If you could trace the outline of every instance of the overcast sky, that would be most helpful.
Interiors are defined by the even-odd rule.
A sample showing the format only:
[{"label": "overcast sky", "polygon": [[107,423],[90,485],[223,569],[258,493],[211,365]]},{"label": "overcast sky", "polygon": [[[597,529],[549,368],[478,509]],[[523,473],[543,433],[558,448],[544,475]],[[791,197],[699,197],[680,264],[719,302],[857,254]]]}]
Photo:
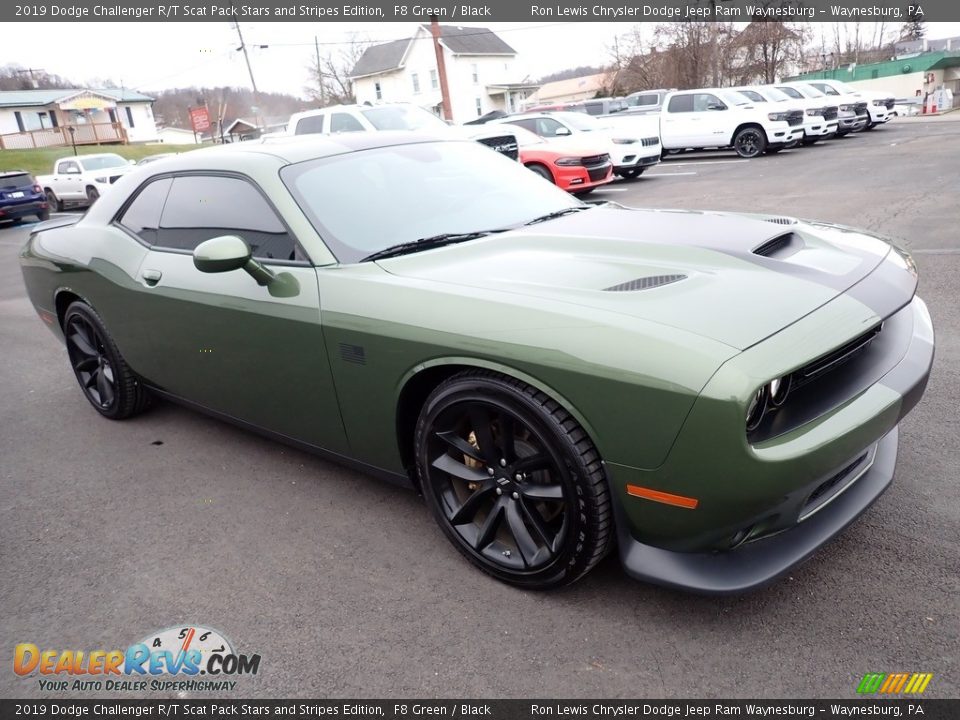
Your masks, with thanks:
[{"label": "overcast sky", "polygon": [[[249,86],[249,78],[232,22],[146,23],[84,23],[8,23],[4,29],[0,55],[0,65],[14,63],[70,78],[79,83],[108,78],[129,89],[150,90],[195,86]],[[300,96],[307,81],[307,67],[315,53],[314,36],[321,42],[321,53],[339,50],[355,36],[379,42],[412,36],[417,23],[297,23],[241,23],[244,39],[251,48],[251,60],[259,90],[284,92]],[[570,67],[608,63],[613,39],[634,27],[628,23],[484,23],[518,51],[518,60],[531,80]],[[931,39],[960,35],[960,23],[927,23],[927,37]],[[652,24],[644,24],[644,32],[652,32]]]}]

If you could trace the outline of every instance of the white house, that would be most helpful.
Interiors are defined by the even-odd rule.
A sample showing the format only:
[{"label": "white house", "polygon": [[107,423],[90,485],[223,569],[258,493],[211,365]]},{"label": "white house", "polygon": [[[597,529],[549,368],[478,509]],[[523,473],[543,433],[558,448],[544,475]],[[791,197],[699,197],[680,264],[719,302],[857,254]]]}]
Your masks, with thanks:
[{"label": "white house", "polygon": [[201,140],[198,135],[191,130],[170,126],[158,129],[158,142],[162,144],[173,144],[177,145],[194,144],[199,144]]},{"label": "white house", "polygon": [[158,134],[151,107],[154,99],[123,88],[91,89],[73,89],[0,91],[0,148],[19,149],[87,144],[137,142],[157,142]]},{"label": "white house", "polygon": [[[444,59],[454,122],[465,122],[494,110],[510,112],[521,109],[527,97],[539,86],[525,80],[516,60],[517,52],[490,30],[485,28],[441,25],[440,42]],[[358,103],[411,102],[439,114],[442,102],[436,56],[430,27],[422,24],[412,38],[368,47],[351,72],[354,94]]]}]

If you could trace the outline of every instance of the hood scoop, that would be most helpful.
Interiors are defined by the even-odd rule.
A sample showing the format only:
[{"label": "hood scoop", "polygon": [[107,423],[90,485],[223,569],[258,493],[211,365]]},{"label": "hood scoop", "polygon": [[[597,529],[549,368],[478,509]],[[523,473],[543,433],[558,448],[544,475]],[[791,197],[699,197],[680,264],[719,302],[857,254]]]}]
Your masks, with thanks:
[{"label": "hood scoop", "polygon": [[804,244],[801,238],[793,232],[789,232],[770,239],[766,241],[752,250],[752,254],[766,257],[780,259],[786,258],[794,254],[803,248]]},{"label": "hood scoop", "polygon": [[794,225],[799,222],[794,218],[788,217],[765,217],[764,220],[771,223],[785,225]]},{"label": "hood scoop", "polygon": [[688,275],[682,274],[650,276],[638,278],[622,283],[608,287],[603,289],[604,292],[630,292],[646,290],[677,282],[686,279]]}]

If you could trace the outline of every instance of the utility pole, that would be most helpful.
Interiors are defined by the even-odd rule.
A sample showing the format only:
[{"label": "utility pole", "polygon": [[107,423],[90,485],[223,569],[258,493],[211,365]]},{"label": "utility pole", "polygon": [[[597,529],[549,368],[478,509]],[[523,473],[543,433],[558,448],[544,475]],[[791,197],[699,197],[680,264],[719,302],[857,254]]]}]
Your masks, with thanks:
[{"label": "utility pole", "polygon": [[320,93],[320,107],[326,107],[326,94],[323,73],[321,66],[321,64],[318,38],[315,34],[315,40],[316,62],[318,81]]},{"label": "utility pole", "polygon": [[440,27],[436,15],[431,15],[431,31],[435,51],[442,101],[443,120],[453,121],[445,63],[442,46],[440,44]]},{"label": "utility pole", "polygon": [[[262,132],[265,130],[264,123],[262,119],[261,113],[259,92],[256,83],[249,57],[246,45],[243,38],[239,21],[234,21],[233,24],[237,32],[240,43],[240,49],[243,53],[250,79],[253,91],[254,102],[256,105],[256,121]],[[231,10],[233,7],[233,2],[231,1]]]},{"label": "utility pole", "polygon": [[37,88],[37,83],[34,77],[34,72],[46,72],[42,69],[32,68],[24,68],[26,69],[16,70],[13,72],[18,75],[24,75],[29,74],[31,86],[35,89]]}]

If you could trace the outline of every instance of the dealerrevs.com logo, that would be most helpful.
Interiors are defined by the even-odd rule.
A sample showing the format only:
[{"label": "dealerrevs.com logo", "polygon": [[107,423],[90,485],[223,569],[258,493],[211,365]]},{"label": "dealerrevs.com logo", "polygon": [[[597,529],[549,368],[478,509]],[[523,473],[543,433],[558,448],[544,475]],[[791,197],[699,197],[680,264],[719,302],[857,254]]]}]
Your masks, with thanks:
[{"label": "dealerrevs.com logo", "polygon": [[904,672],[900,673],[866,673],[855,691],[859,694],[922,694],[934,676],[930,673],[909,673]]},{"label": "dealerrevs.com logo", "polygon": [[232,678],[243,675],[257,675],[262,657],[258,654],[237,654],[228,640],[216,630],[199,626],[171,627],[152,634],[122,650],[73,650],[41,649],[34,643],[17,644],[14,653],[14,672],[21,676],[43,676],[38,678],[39,688],[44,691],[200,691],[233,690],[238,682]]}]

